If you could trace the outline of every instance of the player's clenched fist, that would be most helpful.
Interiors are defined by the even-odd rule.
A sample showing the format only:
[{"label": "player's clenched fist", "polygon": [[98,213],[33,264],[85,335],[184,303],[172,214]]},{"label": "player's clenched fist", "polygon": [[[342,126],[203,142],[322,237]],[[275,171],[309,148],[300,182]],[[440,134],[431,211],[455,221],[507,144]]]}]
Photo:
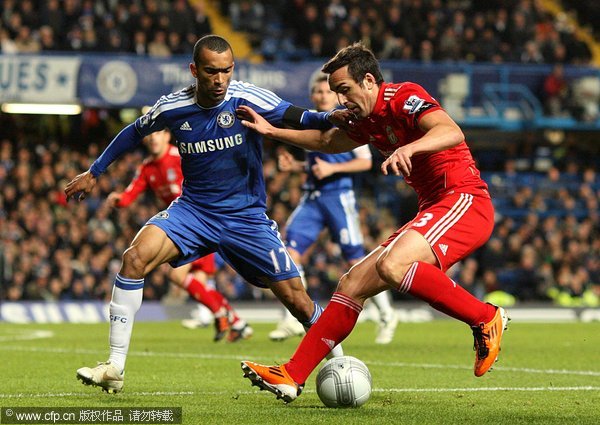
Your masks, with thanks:
[{"label": "player's clenched fist", "polygon": [[411,159],[413,153],[410,145],[406,145],[399,148],[395,151],[382,163],[381,168],[384,175],[388,175],[388,168],[395,175],[399,176],[401,172],[404,176],[410,176],[412,168],[412,164]]},{"label": "player's clenched fist", "polygon": [[97,179],[92,174],[89,170],[85,172],[78,175],[66,185],[65,189],[65,193],[68,200],[73,197],[80,192],[78,199],[81,202],[93,188],[95,186]]}]

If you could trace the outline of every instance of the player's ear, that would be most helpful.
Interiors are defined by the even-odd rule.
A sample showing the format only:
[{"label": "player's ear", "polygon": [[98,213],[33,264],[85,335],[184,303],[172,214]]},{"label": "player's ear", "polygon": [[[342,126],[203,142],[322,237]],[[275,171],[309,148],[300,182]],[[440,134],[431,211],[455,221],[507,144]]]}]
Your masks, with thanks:
[{"label": "player's ear", "polygon": [[363,81],[365,86],[368,90],[372,90],[374,87],[376,85],[374,76],[370,73],[366,73]]},{"label": "player's ear", "polygon": [[193,62],[189,64],[189,68],[191,73],[194,78],[197,78],[197,69],[195,63],[193,63]]}]

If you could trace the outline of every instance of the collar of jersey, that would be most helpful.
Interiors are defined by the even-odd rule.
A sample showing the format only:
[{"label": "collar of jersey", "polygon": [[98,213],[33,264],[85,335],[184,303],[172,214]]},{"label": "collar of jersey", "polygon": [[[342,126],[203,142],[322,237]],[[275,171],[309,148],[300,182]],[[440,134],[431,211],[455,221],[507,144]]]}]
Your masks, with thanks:
[{"label": "collar of jersey", "polygon": [[198,103],[197,98],[197,94],[195,91],[194,95],[195,105],[204,110],[208,110],[217,108],[221,106],[230,99],[229,92],[229,88],[228,86],[225,97],[222,102],[212,107],[204,107]]},{"label": "collar of jersey", "polygon": [[374,118],[380,115],[380,114],[386,103],[383,99],[384,97],[385,88],[388,84],[384,82],[379,88],[378,98],[377,98],[375,106],[368,118]]}]

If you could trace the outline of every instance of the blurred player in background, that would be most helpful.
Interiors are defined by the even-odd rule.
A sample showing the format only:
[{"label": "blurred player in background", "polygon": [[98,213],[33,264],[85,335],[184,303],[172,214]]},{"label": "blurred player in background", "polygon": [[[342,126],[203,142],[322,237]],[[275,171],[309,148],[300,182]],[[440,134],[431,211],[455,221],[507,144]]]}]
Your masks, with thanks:
[{"label": "blurred player in background", "polygon": [[[207,35],[196,41],[189,69],[196,82],[180,91],[161,97],[150,111],[122,130],[87,171],[75,177],[64,189],[68,199],[77,195],[79,200],[84,199],[110,164],[126,152],[138,146],[144,137],[166,128],[170,129],[179,149],[184,179],[181,196],[147,222],[124,253],[121,268],[115,279],[110,307],[109,360],[92,367],[78,368],[77,377],[86,385],[98,386],[108,392],[117,392],[123,389],[125,363],[132,333],[135,315],[141,306],[144,277],[157,266],[166,262],[177,268],[216,251],[248,282],[259,287],[268,287],[304,326],[310,327],[320,316],[322,308],[310,299],[301,281],[299,273],[280,238],[276,223],[266,216],[266,197],[262,158],[262,136],[242,125],[235,113],[241,105],[250,105],[275,124],[311,128],[331,128],[327,114],[308,111],[294,106],[269,91],[250,84],[232,80],[234,61],[232,48],[226,40],[216,35]],[[341,347],[331,347],[331,355],[342,355]]]},{"label": "blurred player in background", "polygon": [[[183,178],[181,167],[181,159],[176,147],[170,144],[171,136],[169,130],[161,130],[144,137],[144,142],[150,155],[138,169],[133,180],[123,193],[111,192],[107,199],[107,204],[112,207],[127,207],[134,201],[147,189],[151,189],[166,207],[180,195]],[[206,285],[208,279],[216,273],[216,268],[214,254],[210,254],[192,262],[170,270],[169,279],[175,284],[183,288],[197,301],[208,308],[213,313],[216,332],[214,340],[219,341],[227,335],[227,339],[232,342],[251,336],[253,332],[246,322],[239,318],[225,297],[217,291]]]},{"label": "blurred player in background", "polygon": [[412,295],[430,304],[433,308],[467,324],[473,332],[475,352],[474,374],[479,377],[486,373],[497,359],[503,332],[509,320],[504,309],[478,300],[444,273],[450,266],[466,257],[487,241],[494,227],[494,211],[486,183],[481,179],[461,130],[434,99],[419,85],[412,83],[385,83],[379,65],[372,52],[361,44],[357,43],[341,50],[322,68],[329,76],[329,84],[346,110],[334,112],[332,119],[340,126],[324,132],[292,130],[274,127],[249,108],[240,107],[239,115],[249,114],[243,123],[269,137],[281,140],[306,149],[326,151],[331,153],[349,151],[367,142],[372,144],[387,158],[381,166],[383,174],[403,175],[419,196],[419,211],[415,218],[397,231],[343,276],[330,302],[318,322],[309,330],[289,362],[279,366],[264,366],[248,361],[241,362],[244,375],[261,388],[270,391],[287,402],[296,399],[308,377],[321,361],[328,349],[346,338],[354,327],[366,299],[390,287]]},{"label": "blurred player in background", "polygon": [[[302,265],[307,263],[305,253],[317,240],[322,230],[327,228],[333,241],[339,244],[344,258],[351,267],[365,255],[351,173],[356,173],[370,170],[372,163],[372,156],[368,145],[363,145],[350,152],[335,154],[330,154],[310,151],[306,153],[306,161],[297,161],[286,149],[281,149],[278,158],[278,164],[281,171],[306,172],[305,192],[301,202],[294,211],[287,222],[285,242],[291,257],[298,266],[302,276]],[[391,305],[388,292],[384,291],[371,298],[379,312],[379,325],[375,342],[381,344],[391,343],[398,321],[397,316]],[[318,74],[311,84],[311,99],[317,111],[331,111],[338,105],[335,93],[331,91],[325,74]],[[285,317],[269,335],[272,340],[283,340],[292,336],[304,334],[304,328],[287,310]]]}]

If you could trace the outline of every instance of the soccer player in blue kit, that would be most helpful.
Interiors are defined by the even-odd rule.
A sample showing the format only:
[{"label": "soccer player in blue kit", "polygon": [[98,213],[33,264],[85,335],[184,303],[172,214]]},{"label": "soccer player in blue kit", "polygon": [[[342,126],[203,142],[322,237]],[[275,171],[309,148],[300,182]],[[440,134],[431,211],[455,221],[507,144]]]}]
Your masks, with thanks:
[{"label": "soccer player in blue kit", "polygon": [[[306,151],[306,161],[297,161],[287,150],[282,149],[278,157],[280,171],[306,172],[306,181],[303,187],[304,193],[301,201],[290,217],[286,225],[285,240],[290,256],[299,267],[302,275],[302,264],[306,262],[305,253],[315,243],[323,229],[327,228],[333,241],[339,245],[344,258],[351,267],[364,257],[365,253],[353,186],[352,174],[369,170],[372,165],[372,156],[368,145],[363,145],[351,151],[333,154],[311,151]],[[390,303],[388,291],[384,291],[371,298],[379,313],[378,331],[375,342],[379,344],[387,344],[392,341],[398,321],[397,316]],[[330,88],[326,74],[319,73],[312,80],[310,86],[311,100],[317,111],[330,111],[338,106],[337,96]],[[283,340],[292,336],[305,334],[303,326],[286,310],[284,318],[268,336],[273,340]]]},{"label": "soccer player in blue kit", "polygon": [[[75,177],[64,189],[68,199],[77,195],[80,201],[93,189],[98,178],[110,164],[125,152],[137,147],[145,136],[168,127],[175,139],[181,157],[184,180],[182,194],[165,210],[153,216],[139,232],[123,255],[121,270],[116,276],[110,307],[109,360],[94,367],[84,367],[77,370],[77,377],[86,385],[98,386],[110,394],[123,389],[125,363],[131,337],[135,314],[141,306],[144,277],[160,264],[168,262],[176,268],[215,251],[252,285],[269,288],[303,325],[308,327],[319,318],[322,308],[309,298],[302,284],[296,264],[292,261],[279,236],[277,225],[266,216],[266,196],[262,165],[262,136],[242,125],[234,113],[240,105],[249,105],[273,124],[312,128],[328,128],[327,114],[306,111],[282,100],[270,91],[232,79],[234,61],[232,48],[223,37],[208,34],[195,43],[190,71],[197,82],[183,90],[161,97],[150,111],[122,130],[87,171]],[[332,350],[332,355],[342,355],[339,345]]]}]

